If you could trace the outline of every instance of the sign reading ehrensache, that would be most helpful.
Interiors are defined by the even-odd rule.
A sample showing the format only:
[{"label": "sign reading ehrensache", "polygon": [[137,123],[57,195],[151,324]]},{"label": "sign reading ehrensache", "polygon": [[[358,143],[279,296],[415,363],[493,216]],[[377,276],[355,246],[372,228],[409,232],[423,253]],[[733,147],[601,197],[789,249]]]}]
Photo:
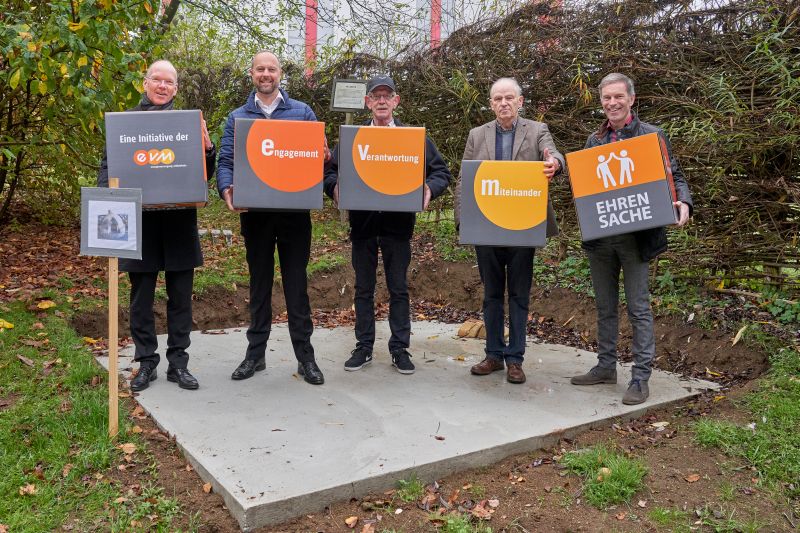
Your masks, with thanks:
[{"label": "sign reading ehrensache", "polygon": [[264,209],[321,209],[323,204],[323,192],[322,188],[325,148],[324,122],[257,119],[236,119],[234,127],[234,146],[233,205],[239,208]]},{"label": "sign reading ehrensache", "polygon": [[340,126],[338,183],[339,187],[339,208],[351,210],[414,212],[422,211],[425,173],[425,128],[415,127]]},{"label": "sign reading ehrensache", "polygon": [[463,160],[461,167],[461,204],[459,238],[460,244],[507,246],[542,247],[546,244],[548,181],[544,174],[544,162],[487,160],[483,161]]},{"label": "sign reading ehrensache", "polygon": [[148,206],[171,205],[204,205],[208,198],[207,179],[202,131],[202,113],[198,110],[172,110],[166,111],[110,112],[105,114],[106,128],[106,145],[109,176],[119,178],[120,188],[140,188],[142,192],[142,204]]},{"label": "sign reading ehrensache", "polygon": [[571,153],[566,155],[572,189],[583,240],[585,241],[673,224],[678,220],[673,204],[675,195],[669,156],[663,139],[656,132]]}]

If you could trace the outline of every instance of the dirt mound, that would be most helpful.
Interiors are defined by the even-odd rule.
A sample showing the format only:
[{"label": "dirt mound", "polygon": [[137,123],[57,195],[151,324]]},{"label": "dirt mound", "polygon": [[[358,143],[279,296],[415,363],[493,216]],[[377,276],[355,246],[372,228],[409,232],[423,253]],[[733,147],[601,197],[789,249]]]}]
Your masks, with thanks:
[{"label": "dirt mound", "polygon": [[[707,331],[674,317],[656,316],[656,367],[689,375],[702,375],[732,379],[753,379],[767,368],[766,356],[739,344],[731,346],[733,334],[727,331]],[[477,269],[473,264],[424,259],[412,261],[409,271],[409,288],[412,300],[412,316],[416,319],[434,319],[454,323],[480,314],[482,299],[482,287]],[[593,299],[564,288],[533,287],[531,298],[529,332],[544,341],[571,345],[596,351],[596,325]],[[317,326],[352,325],[353,271],[348,265],[330,272],[317,274],[309,280],[309,295]],[[249,287],[238,287],[235,292],[221,289],[213,289],[197,296],[193,306],[194,329],[203,330],[245,326],[249,323]],[[81,335],[103,338],[106,334],[106,317],[104,309],[74,317],[72,324]],[[620,359],[630,361],[631,329],[622,306],[619,342]],[[285,302],[280,284],[276,283],[273,292],[273,311],[276,321],[285,321]],[[382,272],[379,272],[376,305],[379,318],[385,316],[388,294]],[[164,333],[166,324],[165,302],[159,301],[155,310],[158,333]],[[120,309],[120,332],[129,332],[128,309]],[[707,374],[707,370],[721,375]]]}]

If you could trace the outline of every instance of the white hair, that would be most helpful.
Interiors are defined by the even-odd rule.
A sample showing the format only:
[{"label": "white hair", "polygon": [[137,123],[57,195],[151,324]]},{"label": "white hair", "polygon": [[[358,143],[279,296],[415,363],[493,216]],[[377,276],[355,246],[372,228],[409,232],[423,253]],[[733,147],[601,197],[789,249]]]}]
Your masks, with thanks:
[{"label": "white hair", "polygon": [[508,77],[504,77],[496,80],[492,85],[490,89],[490,97],[498,86],[502,84],[511,84],[515,91],[517,96],[522,96],[522,89],[518,82],[514,78]]}]

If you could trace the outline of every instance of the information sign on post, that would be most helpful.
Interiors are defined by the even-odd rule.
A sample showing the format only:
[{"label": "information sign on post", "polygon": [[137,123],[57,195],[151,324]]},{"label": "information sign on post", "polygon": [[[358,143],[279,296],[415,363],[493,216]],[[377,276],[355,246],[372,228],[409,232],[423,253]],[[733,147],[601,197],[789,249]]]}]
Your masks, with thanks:
[{"label": "information sign on post", "polygon": [[484,161],[464,160],[461,166],[461,207],[459,233],[459,244],[499,246],[543,247],[546,243],[548,181],[544,174],[544,162],[488,160]]},{"label": "information sign on post", "polygon": [[118,432],[118,266],[118,258],[142,259],[142,189],[118,189],[118,178],[109,178],[109,188],[81,188],[81,238],[80,255],[108,257],[108,349],[109,359],[108,364],[109,436],[114,437]]},{"label": "information sign on post", "polygon": [[351,79],[335,79],[333,83],[333,91],[330,108],[333,111],[349,113],[363,111],[365,107],[365,97],[367,93],[367,80]]}]

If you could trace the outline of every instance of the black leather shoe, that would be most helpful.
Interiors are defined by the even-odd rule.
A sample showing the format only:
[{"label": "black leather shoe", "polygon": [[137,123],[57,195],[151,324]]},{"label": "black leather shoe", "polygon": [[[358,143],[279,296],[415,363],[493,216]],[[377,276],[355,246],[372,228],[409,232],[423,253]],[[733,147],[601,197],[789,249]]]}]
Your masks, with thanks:
[{"label": "black leather shoe", "polygon": [[324,383],[324,376],[314,360],[307,362],[302,362],[298,363],[298,369],[297,371],[300,376],[303,376],[305,381],[311,384],[320,385]]},{"label": "black leather shoe", "polygon": [[167,381],[178,383],[179,387],[188,390],[194,390],[199,388],[199,383],[186,368],[168,368],[167,375]]},{"label": "black leather shoe", "polygon": [[266,366],[264,357],[256,360],[248,359],[243,360],[240,364],[234,371],[230,377],[234,380],[243,380],[252,377],[256,371],[260,371],[265,370]]},{"label": "black leather shoe", "polygon": [[135,392],[141,391],[146,389],[149,387],[149,383],[157,379],[157,372],[155,367],[145,366],[140,366],[139,371],[135,377],[130,382],[130,389]]}]

